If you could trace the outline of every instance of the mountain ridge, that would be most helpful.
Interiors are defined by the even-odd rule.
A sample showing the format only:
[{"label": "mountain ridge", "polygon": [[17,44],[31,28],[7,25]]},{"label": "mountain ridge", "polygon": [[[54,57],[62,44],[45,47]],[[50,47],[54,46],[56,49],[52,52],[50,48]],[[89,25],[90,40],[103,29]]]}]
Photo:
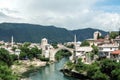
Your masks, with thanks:
[{"label": "mountain ridge", "polygon": [[80,41],[81,41],[88,38],[92,37],[93,33],[93,32],[98,31],[102,32],[102,34],[107,34],[107,32],[101,30],[89,28],[84,29],[72,30],[68,30],[64,28],[60,28],[55,26],[50,25],[50,26],[39,25],[37,24],[21,23],[0,23],[0,40],[9,41],[10,41],[10,37],[13,36],[14,36],[15,41],[18,42],[40,42],[40,41],[42,38],[46,38],[50,41],[48,42],[54,43],[52,42],[57,43],[57,42],[60,43],[66,42],[73,41],[74,36],[75,34],[77,35],[77,39]]}]

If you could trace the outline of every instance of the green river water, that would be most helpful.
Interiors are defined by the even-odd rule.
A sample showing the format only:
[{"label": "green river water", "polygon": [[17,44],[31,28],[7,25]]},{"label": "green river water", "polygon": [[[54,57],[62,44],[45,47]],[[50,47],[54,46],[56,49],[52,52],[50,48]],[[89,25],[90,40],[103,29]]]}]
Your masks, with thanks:
[{"label": "green river water", "polygon": [[65,76],[62,72],[58,71],[61,69],[62,69],[66,61],[67,63],[68,59],[69,58],[64,58],[58,62],[51,64],[47,66],[41,68],[36,72],[34,72],[29,75],[29,79],[32,80],[80,80],[78,79],[77,79],[70,77]]}]

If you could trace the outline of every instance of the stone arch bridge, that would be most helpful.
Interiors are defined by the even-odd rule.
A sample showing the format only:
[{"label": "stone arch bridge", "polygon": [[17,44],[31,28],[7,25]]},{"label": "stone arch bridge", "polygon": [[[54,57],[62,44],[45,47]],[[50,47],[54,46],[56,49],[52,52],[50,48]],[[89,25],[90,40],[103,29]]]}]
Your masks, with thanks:
[{"label": "stone arch bridge", "polygon": [[52,49],[50,50],[49,57],[50,61],[55,61],[55,55],[58,51],[63,50],[67,50],[72,53],[73,56],[74,50],[74,49],[69,48],[63,45],[59,44],[57,49]]}]

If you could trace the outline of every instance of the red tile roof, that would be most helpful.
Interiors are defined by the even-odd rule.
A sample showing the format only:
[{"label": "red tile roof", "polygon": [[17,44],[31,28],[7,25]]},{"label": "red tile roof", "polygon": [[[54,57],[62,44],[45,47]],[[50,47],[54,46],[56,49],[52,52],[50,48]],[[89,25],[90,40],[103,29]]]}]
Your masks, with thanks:
[{"label": "red tile roof", "polygon": [[117,51],[113,51],[112,54],[120,54],[120,50],[115,50]]}]

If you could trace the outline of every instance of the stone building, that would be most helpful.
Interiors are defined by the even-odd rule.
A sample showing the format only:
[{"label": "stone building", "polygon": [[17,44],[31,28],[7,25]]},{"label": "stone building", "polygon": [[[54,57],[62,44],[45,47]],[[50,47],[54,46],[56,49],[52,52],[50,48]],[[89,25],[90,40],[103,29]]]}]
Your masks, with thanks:
[{"label": "stone building", "polygon": [[48,45],[48,40],[45,38],[44,37],[41,41],[41,43],[42,55],[46,57],[44,58],[49,58],[50,56],[50,52],[52,48],[53,50],[53,46],[49,44]]},{"label": "stone building", "polygon": [[93,36],[95,41],[96,40],[97,40],[99,36],[103,35],[98,31],[96,31],[97,32],[94,32]]},{"label": "stone building", "polygon": [[105,57],[110,58],[111,52],[117,50],[118,50],[119,46],[116,44],[104,44],[99,46],[98,45],[99,51],[99,57]]}]

